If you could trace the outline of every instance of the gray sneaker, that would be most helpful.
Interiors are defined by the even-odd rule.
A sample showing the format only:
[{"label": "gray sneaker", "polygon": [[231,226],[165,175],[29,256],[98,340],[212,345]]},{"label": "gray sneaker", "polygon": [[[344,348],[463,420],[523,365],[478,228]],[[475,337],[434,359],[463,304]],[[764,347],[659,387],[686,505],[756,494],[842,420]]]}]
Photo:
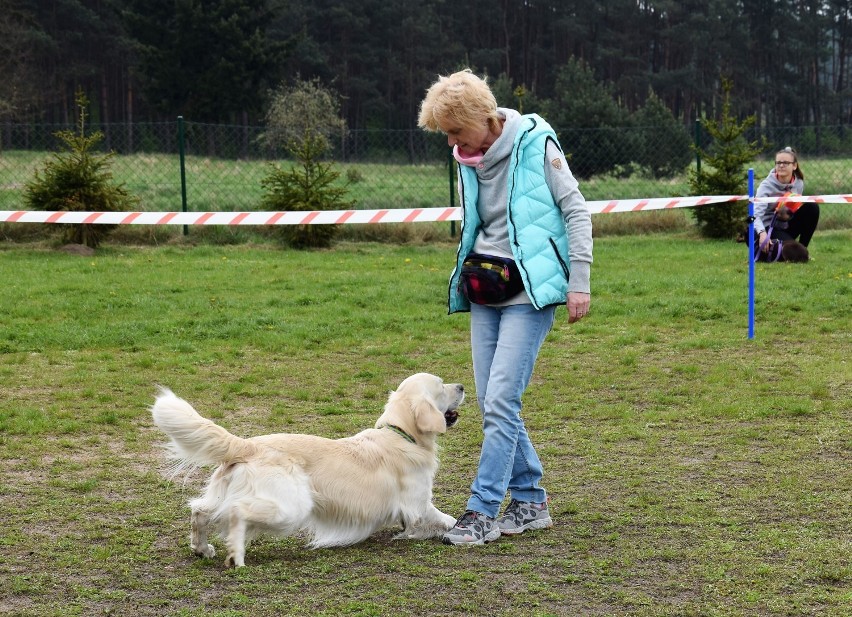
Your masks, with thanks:
[{"label": "gray sneaker", "polygon": [[553,524],[546,502],[542,503],[522,502],[512,499],[501,516],[496,520],[496,524],[501,534],[510,535],[516,535],[528,530],[551,528]]},{"label": "gray sneaker", "polygon": [[496,525],[494,519],[478,512],[472,511],[466,511],[458,520],[453,528],[444,534],[442,540],[444,544],[473,546],[487,543],[497,539],[501,534],[500,530]]}]

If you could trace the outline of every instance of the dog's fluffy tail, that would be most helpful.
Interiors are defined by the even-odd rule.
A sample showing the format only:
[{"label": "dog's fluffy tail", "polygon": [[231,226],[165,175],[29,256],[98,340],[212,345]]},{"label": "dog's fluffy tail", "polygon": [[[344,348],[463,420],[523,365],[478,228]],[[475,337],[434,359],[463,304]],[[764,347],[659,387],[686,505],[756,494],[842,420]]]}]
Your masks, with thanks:
[{"label": "dog's fluffy tail", "polygon": [[202,465],[214,465],[240,461],[254,453],[255,446],[247,440],[233,435],[223,428],[198,414],[190,404],[166,388],[162,388],[151,408],[153,419],[156,425],[171,438],[171,442],[168,447],[173,458],[177,460],[176,473],[184,468]]}]

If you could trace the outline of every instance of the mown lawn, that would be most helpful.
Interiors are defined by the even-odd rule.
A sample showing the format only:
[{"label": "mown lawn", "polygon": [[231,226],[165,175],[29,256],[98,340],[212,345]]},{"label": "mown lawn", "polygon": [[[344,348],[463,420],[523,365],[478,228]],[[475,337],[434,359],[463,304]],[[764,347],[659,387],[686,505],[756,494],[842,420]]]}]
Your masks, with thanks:
[{"label": "mown lawn", "polygon": [[204,481],[202,472],[183,483],[164,477],[163,437],[153,426],[147,409],[159,384],[167,386],[233,432],[245,436],[269,432],[306,432],[337,438],[373,425],[390,390],[412,372],[429,371],[470,386],[460,421],[444,438],[434,502],[453,515],[461,514],[479,455],[480,428],[473,395],[466,315],[446,316],[446,282],[455,247],[450,241],[400,245],[343,242],[329,251],[297,252],[262,243],[214,246],[173,239],[163,247],[108,244],[92,257],[73,256],[40,244],[0,243],[0,551],[0,614],[27,617],[112,614],[141,616],[416,615],[846,616],[852,613],[852,472],[850,468],[852,377],[852,231],[818,232],[809,264],[758,264],[756,338],[747,340],[747,266],[742,245],[701,240],[690,233],[600,238],[596,240],[592,312],[587,320],[570,326],[561,308],[525,400],[524,416],[542,456],[556,527],[466,551],[430,542],[392,542],[390,529],[355,547],[307,551],[298,538],[260,540],[250,545],[242,571],[226,570],[220,560],[196,560],[188,549],[188,506]]}]

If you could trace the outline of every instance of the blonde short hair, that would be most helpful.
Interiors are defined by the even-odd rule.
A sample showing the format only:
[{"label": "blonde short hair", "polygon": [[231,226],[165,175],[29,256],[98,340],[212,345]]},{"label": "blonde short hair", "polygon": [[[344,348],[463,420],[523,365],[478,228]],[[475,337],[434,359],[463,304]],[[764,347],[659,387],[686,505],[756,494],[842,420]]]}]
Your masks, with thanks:
[{"label": "blonde short hair", "polygon": [[469,68],[446,77],[442,76],[428,89],[425,97],[421,104],[418,124],[421,128],[431,131],[440,131],[440,124],[448,122],[467,128],[479,126],[484,122],[490,125],[499,121],[496,99],[486,81],[473,74]]}]

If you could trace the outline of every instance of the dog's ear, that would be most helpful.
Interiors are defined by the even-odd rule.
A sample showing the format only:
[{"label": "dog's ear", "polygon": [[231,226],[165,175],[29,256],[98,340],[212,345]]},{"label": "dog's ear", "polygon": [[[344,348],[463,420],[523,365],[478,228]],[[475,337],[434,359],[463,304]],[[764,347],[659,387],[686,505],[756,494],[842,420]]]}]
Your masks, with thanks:
[{"label": "dog's ear", "polygon": [[446,421],[443,413],[428,399],[423,399],[416,403],[413,408],[416,426],[421,433],[440,433],[442,434],[446,432]]}]

